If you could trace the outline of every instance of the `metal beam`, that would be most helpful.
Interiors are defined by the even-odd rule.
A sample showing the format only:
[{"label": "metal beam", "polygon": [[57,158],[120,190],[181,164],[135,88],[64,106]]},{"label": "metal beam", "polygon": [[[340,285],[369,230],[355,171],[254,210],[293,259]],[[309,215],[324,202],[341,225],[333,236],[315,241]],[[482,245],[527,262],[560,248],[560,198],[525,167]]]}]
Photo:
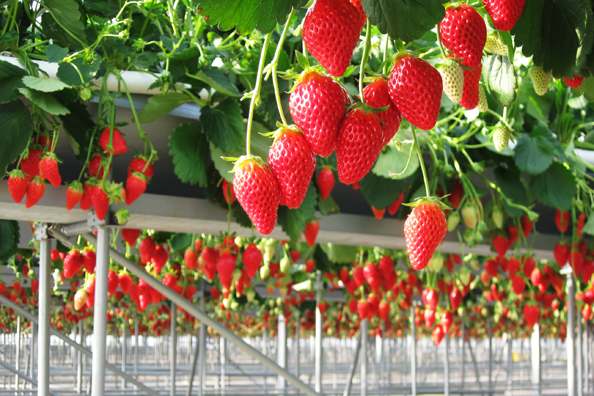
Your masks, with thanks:
[{"label": "metal beam", "polygon": [[[28,376],[7,363],[2,360],[0,360],[0,366],[15,374],[17,376],[32,384],[34,386],[38,387],[38,386],[38,382]],[[47,393],[50,395],[57,396],[56,394],[50,391]],[[38,388],[38,392],[39,392],[39,388]]]}]

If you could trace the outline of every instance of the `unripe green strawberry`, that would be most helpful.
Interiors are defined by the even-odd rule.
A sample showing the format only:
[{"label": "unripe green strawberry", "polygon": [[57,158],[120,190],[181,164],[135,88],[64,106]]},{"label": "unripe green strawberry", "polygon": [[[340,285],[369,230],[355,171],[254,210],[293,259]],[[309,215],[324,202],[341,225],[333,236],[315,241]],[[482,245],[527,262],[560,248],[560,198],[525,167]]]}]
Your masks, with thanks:
[{"label": "unripe green strawberry", "polygon": [[510,31],[515,25],[523,11],[525,6],[526,0],[483,0],[486,12],[487,12],[493,21],[494,26],[501,31]]},{"label": "unripe green strawberry", "polygon": [[268,163],[274,175],[278,181],[281,191],[281,197],[280,204],[285,205],[291,209],[295,209],[299,207],[304,199],[313,174],[315,170],[316,160],[308,142],[300,131],[282,126],[275,134],[275,138],[268,154]]},{"label": "unripe green strawberry", "polygon": [[314,58],[331,74],[338,77],[343,75],[349,65],[354,50],[358,42],[361,29],[361,20],[358,10],[347,0],[317,0],[309,10],[304,20],[302,36],[307,48]]},{"label": "unripe green strawberry", "polygon": [[474,229],[480,220],[481,217],[479,207],[474,203],[468,203],[465,204],[461,211],[462,217],[466,226],[471,229]]},{"label": "unripe green strawberry", "polygon": [[529,71],[529,75],[533,83],[534,89],[537,94],[541,96],[545,95],[549,88],[549,84],[552,74],[551,72],[545,72],[542,67],[538,66],[532,66]]},{"label": "unripe green strawberry", "polygon": [[487,36],[485,45],[484,50],[489,53],[504,56],[508,56],[508,47],[501,40],[498,32],[496,30]]},{"label": "unripe green strawberry", "polygon": [[404,234],[406,243],[406,247],[412,267],[416,270],[421,270],[425,268],[447,233],[447,224],[444,212],[438,202],[425,199],[417,202],[411,213],[406,219],[404,227]]},{"label": "unripe green strawberry", "polygon": [[479,92],[480,80],[482,69],[482,65],[480,64],[472,70],[464,69],[464,81],[463,94],[460,103],[465,109],[471,110],[477,107],[479,102]]},{"label": "unripe green strawberry", "polygon": [[479,100],[478,104],[476,108],[482,113],[482,112],[486,112],[488,109],[488,103],[485,91],[482,85],[479,85]]},{"label": "unripe green strawberry", "polygon": [[234,169],[235,173],[233,183],[234,192],[241,206],[246,212],[256,228],[262,234],[267,235],[271,233],[276,223],[278,207],[280,202],[281,194],[279,183],[270,169],[259,157],[243,156],[237,160]]},{"label": "unripe green strawberry", "polygon": [[493,139],[494,145],[496,150],[500,152],[504,150],[508,145],[510,139],[512,135],[510,130],[505,126],[498,126],[493,132]]},{"label": "unripe green strawberry", "polygon": [[502,209],[498,206],[494,206],[493,209],[492,214],[491,216],[493,221],[497,228],[502,229],[504,224],[504,214]]},{"label": "unripe green strawberry", "polygon": [[474,69],[479,67],[481,63],[483,49],[485,45],[487,35],[485,22],[475,9],[468,5],[463,4],[458,7],[447,7],[444,18],[439,24],[439,32],[443,45],[452,52],[456,59],[463,59],[463,64]]},{"label": "unripe green strawberry", "polygon": [[464,70],[456,61],[447,61],[438,67],[438,70],[442,78],[443,84],[443,90],[452,102],[459,103],[462,98],[464,82]]}]

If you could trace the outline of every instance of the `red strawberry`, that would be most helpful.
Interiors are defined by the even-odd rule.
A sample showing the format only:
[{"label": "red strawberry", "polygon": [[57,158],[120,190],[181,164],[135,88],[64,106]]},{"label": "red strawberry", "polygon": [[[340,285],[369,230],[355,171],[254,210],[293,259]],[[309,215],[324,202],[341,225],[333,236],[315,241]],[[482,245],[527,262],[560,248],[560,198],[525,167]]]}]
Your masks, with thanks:
[{"label": "red strawberry", "polygon": [[401,124],[402,116],[400,112],[390,98],[388,87],[388,81],[385,79],[380,77],[363,89],[363,96],[365,103],[374,108],[382,108],[388,106],[390,107],[386,110],[375,113],[381,119],[384,136],[382,147],[389,143],[397,132]]},{"label": "red strawberry", "polygon": [[429,130],[434,127],[438,117],[440,108],[442,91],[442,78],[438,71],[426,61],[408,54],[402,54],[397,57],[388,82],[390,98],[406,119],[413,125],[421,129]]},{"label": "red strawberry", "polygon": [[360,181],[372,168],[383,146],[384,137],[380,120],[369,107],[365,106],[361,108],[350,109],[340,126],[336,144],[337,165],[339,180],[345,184],[351,184]]},{"label": "red strawberry", "polygon": [[442,209],[439,203],[428,200],[420,200],[415,205],[412,211],[405,221],[404,232],[407,250],[412,267],[416,270],[421,270],[425,268],[437,248],[444,239],[447,232],[447,222]]},{"label": "red strawberry", "polygon": [[346,105],[349,104],[348,97],[343,88],[330,77],[321,75],[313,70],[305,74],[297,84],[290,96],[289,107],[292,118],[305,137],[314,153],[327,158],[334,150],[339,127],[341,122],[344,117]]},{"label": "red strawberry", "polygon": [[219,257],[219,252],[215,249],[210,247],[206,247],[202,252],[201,256],[205,263],[207,268],[208,267],[215,268]]},{"label": "red strawberry", "polygon": [[359,287],[363,286],[365,282],[365,278],[364,271],[362,267],[355,267],[353,270],[353,279],[355,280],[357,287]]},{"label": "red strawberry", "polygon": [[91,201],[92,201],[96,216],[100,220],[104,220],[109,208],[110,200],[108,196],[104,190],[100,185],[95,185],[90,191]]},{"label": "red strawberry", "polygon": [[43,147],[45,149],[43,150],[48,150],[52,147],[53,143],[53,139],[54,138],[50,137],[49,133],[44,133],[40,135],[35,139],[34,138],[35,143]]},{"label": "red strawberry", "polygon": [[133,172],[127,179],[126,184],[126,205],[130,205],[134,202],[145,192],[147,184],[148,178],[141,173],[137,172]]},{"label": "red strawberry", "polygon": [[445,333],[442,326],[437,326],[433,329],[432,334],[432,339],[436,347],[439,346],[445,335]]},{"label": "red strawberry", "polygon": [[118,277],[119,279],[119,285],[121,290],[124,294],[128,294],[129,291],[133,281],[131,276],[127,273],[124,272],[120,273]]},{"label": "red strawberry", "polygon": [[169,257],[168,252],[164,249],[163,245],[159,245],[155,247],[155,251],[151,258],[151,262],[153,265],[157,274],[160,274],[162,269],[165,265]]},{"label": "red strawberry", "polygon": [[62,179],[59,173],[57,156],[53,153],[46,153],[41,159],[39,163],[39,174],[41,175],[51,183],[53,187],[57,188],[62,183]]},{"label": "red strawberry", "polygon": [[152,161],[147,167],[147,160],[144,156],[140,155],[141,156],[134,157],[131,161],[128,167],[128,177],[134,172],[138,172],[143,174],[145,176],[150,179],[154,176],[154,167]]},{"label": "red strawberry", "polygon": [[376,208],[372,206],[371,208],[375,218],[379,220],[381,220],[384,216],[386,211],[385,207],[384,209],[376,209]]},{"label": "red strawberry", "polygon": [[241,206],[246,212],[256,228],[261,234],[268,235],[273,230],[276,223],[278,207],[280,202],[281,192],[278,182],[269,167],[258,157],[252,157],[242,156],[236,163],[234,169],[235,173],[233,183],[234,191]]},{"label": "red strawberry", "polygon": [[281,197],[280,204],[286,206],[291,209],[295,209],[299,207],[305,197],[310,182],[315,169],[316,161],[315,156],[303,134],[294,129],[282,127],[274,134],[274,141],[268,153],[268,163],[274,175],[278,181],[281,191]]},{"label": "red strawberry", "polygon": [[121,231],[122,237],[126,243],[130,246],[134,246],[135,245],[137,240],[141,233],[141,230],[134,229],[122,228]]},{"label": "red strawberry", "polygon": [[586,322],[588,322],[592,316],[592,310],[591,305],[587,304],[584,304],[584,305],[581,312],[583,317]]},{"label": "red strawberry", "polygon": [[507,267],[510,278],[514,277],[521,269],[520,261],[516,258],[511,258],[508,262]]},{"label": "red strawberry", "polygon": [[532,272],[536,266],[536,264],[533,258],[532,257],[528,257],[524,259],[523,267],[523,271],[524,275],[529,279],[532,273]]},{"label": "red strawberry", "polygon": [[27,157],[23,158],[20,165],[22,170],[29,178],[33,178],[39,175],[39,163],[43,154],[43,152],[30,147]]},{"label": "red strawberry", "polygon": [[462,98],[459,103],[465,108],[470,110],[476,108],[479,102],[479,87],[480,79],[482,71],[482,64],[479,63],[473,70],[464,69],[464,81]]},{"label": "red strawberry", "polygon": [[370,305],[368,301],[362,300],[357,303],[357,311],[360,319],[363,320],[368,318],[370,313]]},{"label": "red strawberry", "polygon": [[565,77],[565,79],[564,80],[567,85],[572,88],[576,88],[580,87],[584,79],[582,76],[579,76],[577,75],[575,73],[573,78]]},{"label": "red strawberry", "polygon": [[143,264],[147,264],[153,256],[156,250],[156,245],[154,241],[151,237],[145,237],[140,243],[139,248],[139,252],[141,257],[141,261]]},{"label": "red strawberry", "polygon": [[110,127],[106,127],[102,132],[99,140],[99,144],[105,153],[109,155],[112,151],[107,149],[111,139],[113,151],[113,155],[118,155],[127,152],[128,148],[127,148],[125,140],[121,133],[118,129],[114,129],[113,134],[109,133],[111,132]]},{"label": "red strawberry", "polygon": [[577,249],[572,247],[569,259],[574,273],[576,276],[580,274],[581,274],[581,272],[584,260],[582,253]]},{"label": "red strawberry", "polygon": [[23,171],[15,169],[16,170],[11,171],[8,181],[8,186],[10,194],[12,198],[16,203],[20,203],[25,195],[27,191],[27,179],[25,174]]},{"label": "red strawberry", "polygon": [[423,317],[425,324],[426,328],[428,328],[428,329],[432,327],[436,319],[435,316],[435,310],[432,308],[426,308],[423,313]]},{"label": "red strawberry", "polygon": [[[463,64],[473,69],[478,69],[481,63],[483,49],[485,45],[487,35],[485,22],[477,11],[470,6],[463,4],[458,7],[450,7],[446,8],[445,18],[439,23],[439,35],[444,46],[451,51],[456,59],[463,59]],[[478,85],[477,87],[477,97],[478,95]]]},{"label": "red strawberry", "polygon": [[95,290],[95,285],[96,279],[93,275],[92,277],[88,278],[83,287],[89,296],[94,296]]},{"label": "red strawberry", "polygon": [[359,30],[363,29],[366,23],[367,19],[367,17],[363,9],[362,5],[361,0],[349,0],[352,5],[356,8],[359,14],[361,22],[361,29]]},{"label": "red strawberry", "polygon": [[402,203],[404,196],[404,195],[405,194],[401,193],[398,198],[398,199],[393,201],[393,202],[388,208],[388,212],[390,215],[394,215],[398,210]]},{"label": "red strawberry", "polygon": [[384,278],[389,278],[390,274],[394,269],[395,262],[394,264],[394,262],[390,256],[383,256],[379,261],[379,267]]},{"label": "red strawberry", "polygon": [[233,273],[236,267],[236,259],[229,251],[225,250],[219,258],[216,265],[216,270],[219,276],[221,283],[224,287],[230,289],[233,277]]},{"label": "red strawberry", "polygon": [[119,277],[116,271],[110,269],[108,272],[108,284],[107,286],[109,295],[110,294],[115,294],[119,284]]},{"label": "red strawberry", "polygon": [[83,187],[84,187],[84,192],[79,205],[81,210],[87,210],[91,208],[92,206],[92,201],[91,197],[93,189],[88,183],[85,183]]},{"label": "red strawberry", "polygon": [[303,40],[313,57],[333,75],[338,77],[343,75],[349,65],[354,50],[358,43],[361,30],[361,20],[357,8],[345,0],[317,0],[309,10],[303,22],[303,29],[302,34]]},{"label": "red strawberry", "polygon": [[96,264],[96,252],[90,249],[86,249],[83,251],[82,258],[82,264],[85,269],[89,274],[93,274],[95,270]]},{"label": "red strawberry", "polygon": [[[89,162],[88,169],[89,174],[94,177],[101,179],[103,179],[105,172],[105,168],[107,165],[107,158],[102,157],[101,154],[96,153]],[[109,168],[108,174],[111,170],[111,163]]]},{"label": "red strawberry", "polygon": [[312,220],[306,224],[304,234],[306,240],[308,245],[311,247],[313,247],[316,241],[317,237],[320,227],[319,222],[315,219]]},{"label": "red strawberry", "polygon": [[378,310],[381,320],[386,321],[389,315],[390,311],[390,306],[388,301],[384,300],[383,300],[379,303]]},{"label": "red strawberry", "polygon": [[454,320],[453,313],[449,311],[445,311],[442,315],[441,320],[441,324],[443,328],[444,333],[448,333],[452,324],[453,324]]},{"label": "red strawberry", "polygon": [[515,294],[519,295],[522,294],[525,289],[526,284],[525,283],[524,279],[520,276],[513,276],[512,279],[512,288]]},{"label": "red strawberry", "polygon": [[569,225],[569,219],[570,213],[567,211],[556,210],[555,221],[555,223],[559,231],[562,233],[566,232]]},{"label": "red strawberry", "polygon": [[231,185],[226,181],[228,180],[223,180],[222,187],[223,194],[226,201],[228,205],[232,205],[235,201],[236,199],[235,195],[233,191],[232,185]]},{"label": "red strawberry", "polygon": [[198,262],[197,263],[198,258],[197,253],[194,249],[190,248],[189,248],[185,250],[184,255],[184,263],[187,268],[192,269],[196,269]]},{"label": "red strawberry", "polygon": [[493,245],[498,254],[499,259],[500,258],[504,257],[508,250],[511,246],[509,240],[505,237],[501,235],[496,235],[493,239]]},{"label": "red strawberry", "polygon": [[307,259],[305,263],[305,272],[307,273],[311,273],[315,268],[315,261],[310,259]]},{"label": "red strawberry", "polygon": [[534,224],[532,221],[530,221],[528,217],[524,215],[524,216],[521,217],[521,224],[524,235],[525,238],[529,238],[528,237],[531,232],[533,228]]},{"label": "red strawberry", "polygon": [[554,256],[559,267],[563,267],[569,261],[570,253],[570,249],[569,247],[566,243],[562,242],[558,242],[554,249]]},{"label": "red strawberry", "polygon": [[66,193],[66,206],[67,210],[70,210],[80,202],[83,196],[83,186],[81,182],[77,181],[73,181],[67,188]]},{"label": "red strawberry", "polygon": [[367,282],[374,290],[378,290],[381,285],[382,281],[382,275],[379,269],[375,264],[371,263],[367,263],[363,269],[363,273],[364,277]]},{"label": "red strawberry", "polygon": [[192,285],[188,285],[185,290],[184,294],[187,300],[191,300],[192,296],[193,297],[197,290],[196,286]]},{"label": "red strawberry", "polygon": [[536,268],[534,268],[530,276],[531,281],[534,286],[538,286],[544,282],[545,275],[544,277],[540,269]]},{"label": "red strawberry", "polygon": [[262,254],[255,244],[250,243],[242,253],[242,261],[247,271],[248,278],[253,278],[257,273],[260,268],[262,261]]},{"label": "red strawberry", "polygon": [[494,26],[499,30],[507,32],[513,28],[523,11],[526,1],[527,0],[483,0],[486,12],[487,12],[493,21]]},{"label": "red strawberry", "polygon": [[450,293],[450,300],[451,306],[453,310],[457,310],[463,300],[463,296],[461,291],[454,287]]},{"label": "red strawberry", "polygon": [[324,200],[327,199],[335,184],[335,179],[333,171],[330,168],[326,167],[320,171],[316,180],[316,183],[319,189],[321,198]]},{"label": "red strawberry", "polygon": [[26,200],[25,207],[29,208],[35,205],[42,197],[45,191],[46,185],[39,177],[40,176],[36,176],[27,184]]},{"label": "red strawberry", "polygon": [[72,279],[83,265],[83,260],[80,254],[77,250],[72,250],[65,256],[63,261],[64,263],[64,275],[66,279]]},{"label": "red strawberry", "polygon": [[576,227],[577,234],[580,239],[583,235],[583,229],[585,225],[586,218],[586,214],[585,213],[581,213],[578,217]]},{"label": "red strawberry", "polygon": [[528,304],[523,307],[523,314],[529,327],[533,327],[535,323],[539,322],[540,316],[540,309],[538,306],[534,305],[528,305]]}]

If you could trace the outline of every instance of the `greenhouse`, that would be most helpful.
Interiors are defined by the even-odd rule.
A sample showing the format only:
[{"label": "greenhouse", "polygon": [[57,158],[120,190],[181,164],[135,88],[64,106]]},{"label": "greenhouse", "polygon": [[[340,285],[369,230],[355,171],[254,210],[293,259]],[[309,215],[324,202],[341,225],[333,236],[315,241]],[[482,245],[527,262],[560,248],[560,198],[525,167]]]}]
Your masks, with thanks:
[{"label": "greenhouse", "polygon": [[5,0],[0,28],[0,395],[78,396],[177,395],[545,395],[594,396],[594,4],[588,0],[207,0]]}]

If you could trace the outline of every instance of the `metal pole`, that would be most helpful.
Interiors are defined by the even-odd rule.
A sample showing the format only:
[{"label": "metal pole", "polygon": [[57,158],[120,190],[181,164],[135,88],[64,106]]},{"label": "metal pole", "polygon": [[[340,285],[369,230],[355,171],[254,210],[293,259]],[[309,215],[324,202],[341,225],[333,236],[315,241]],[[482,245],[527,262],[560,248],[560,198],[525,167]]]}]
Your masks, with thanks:
[{"label": "metal pole", "polygon": [[352,381],[355,373],[358,362],[359,352],[361,348],[361,343],[362,335],[361,337],[362,331],[357,338],[355,349],[350,370],[345,389],[343,396],[349,396],[352,385]]},{"label": "metal pole", "polygon": [[44,234],[40,237],[40,265],[38,315],[38,366],[38,396],[50,396],[50,378],[49,374],[50,354],[50,307],[51,303],[50,296],[50,289],[51,263],[50,254],[51,248],[50,243],[45,232],[47,229],[47,224],[41,224],[37,230]]},{"label": "metal pole", "polygon": [[[82,393],[82,389],[83,383],[82,379],[83,369],[83,359],[81,351],[77,351],[77,386],[76,384],[77,393]],[[83,345],[83,334],[84,330],[83,326],[83,322],[84,321],[80,320],[78,325],[80,326],[78,331],[79,335],[79,344]]]},{"label": "metal pole", "polygon": [[577,392],[578,396],[583,396],[583,348],[582,339],[583,333],[581,315],[578,314],[577,317],[577,376]]},{"label": "metal pole", "polygon": [[175,396],[176,392],[176,371],[177,349],[176,319],[177,313],[177,308],[175,303],[171,301],[171,307],[170,320],[171,318],[170,329],[170,380],[171,384],[170,389],[170,396]]},{"label": "metal pole", "polygon": [[448,396],[450,395],[449,384],[449,376],[450,378],[449,369],[449,350],[450,338],[448,333],[446,333],[444,339],[445,337],[445,342],[444,365],[444,396]]},{"label": "metal pole", "polygon": [[465,322],[464,316],[463,314],[461,319],[462,321],[461,341],[462,345],[461,346],[461,360],[460,364],[461,378],[461,383],[460,388],[464,390],[465,378],[465,339],[466,335]]},{"label": "metal pole", "polygon": [[367,368],[368,336],[368,321],[369,320],[365,319],[361,321],[360,329],[361,337],[362,352],[361,365],[361,396],[367,396]]},{"label": "metal pole", "polygon": [[541,360],[540,356],[541,352],[540,343],[540,332],[538,322],[534,326],[533,331],[530,342],[531,350],[532,375],[531,377],[533,388],[533,395],[538,396],[541,394]]},{"label": "metal pole", "polygon": [[488,394],[492,396],[492,368],[493,364],[492,347],[492,321],[490,317],[488,320],[488,349],[489,353],[488,360],[488,377],[489,375],[488,384],[488,390],[489,388]]},{"label": "metal pole", "polygon": [[411,341],[411,391],[413,396],[417,396],[417,388],[416,367],[416,351],[417,347],[416,336],[416,327],[414,309],[414,305],[410,310],[411,334],[410,333]]},{"label": "metal pole", "polygon": [[511,333],[508,333],[507,336],[507,392],[508,396],[512,395],[512,383],[513,379],[512,366],[512,356],[513,352],[512,347],[512,343],[513,341],[511,337]]},{"label": "metal pole", "polygon": [[135,312],[134,319],[134,335],[135,339],[134,358],[134,375],[138,375],[139,350],[139,331],[138,314],[139,313]]},{"label": "metal pole", "polygon": [[[121,371],[126,372],[127,350],[127,323],[124,323],[123,327],[122,328],[122,337],[121,335],[122,343],[122,347],[121,356],[122,360],[121,365]],[[127,383],[125,379],[123,377],[121,381],[123,389],[127,387]]]},{"label": "metal pole", "polygon": [[35,380],[35,347],[37,335],[37,328],[35,324],[31,322],[31,351],[30,356],[31,374],[31,378]]},{"label": "metal pole", "polygon": [[585,321],[584,326],[584,335],[585,339],[584,340],[584,367],[585,381],[585,385],[586,393],[590,392],[589,377],[589,325],[587,321]]},{"label": "metal pole", "polygon": [[[199,380],[198,395],[202,396],[205,386],[204,382],[205,378],[206,352],[206,327],[205,323],[201,319],[199,330],[199,348],[198,346],[200,357]],[[205,302],[205,296],[204,287],[203,285],[200,305],[202,310],[204,310]]]},{"label": "metal pole", "polygon": [[[15,367],[17,371],[20,371],[21,337],[21,317],[17,315],[17,327],[15,336],[16,338],[16,362]],[[15,390],[19,390],[19,375],[15,373]]]},{"label": "metal pole", "polygon": [[318,307],[321,301],[322,287],[322,275],[321,271],[317,271],[317,288],[316,303],[315,326],[315,392],[320,393],[322,392],[322,342],[323,320],[322,314]]},{"label": "metal pole", "polygon": [[190,377],[186,394],[186,396],[191,396],[192,388],[196,370],[197,363],[199,356],[200,350],[199,345],[196,345],[196,348],[192,363],[192,365]]},{"label": "metal pole", "polygon": [[93,331],[93,348],[92,371],[92,379],[91,396],[104,396],[105,392],[105,372],[106,350],[107,310],[107,283],[109,264],[109,229],[105,228],[99,228],[98,233],[96,248],[95,293],[95,297]]},{"label": "metal pole", "polygon": [[568,303],[567,326],[567,338],[566,342],[567,354],[567,382],[568,386],[567,393],[568,396],[576,396],[576,371],[575,362],[576,358],[575,353],[575,325],[576,321],[575,302],[575,285],[572,271],[567,274],[567,293]]},{"label": "metal pole", "polygon": [[[13,367],[7,363],[2,360],[0,360],[0,366],[17,375],[34,386],[38,386],[38,382],[21,372],[17,370]],[[49,391],[48,395],[57,396],[56,394],[50,391]]]},{"label": "metal pole", "polygon": [[221,336],[219,345],[220,347],[221,372],[220,380],[221,384],[221,389],[225,390],[226,386],[226,373],[227,351],[227,346],[226,339],[222,337]]},{"label": "metal pole", "polygon": [[[278,317],[277,347],[277,362],[280,367],[286,368],[287,364],[287,355],[286,351],[287,347],[287,331],[285,318],[282,312]],[[278,376],[277,381],[277,389],[284,393],[286,390],[286,382],[282,376]]]},{"label": "metal pole", "polygon": [[297,311],[296,316],[296,324],[295,345],[295,365],[296,363],[295,371],[295,375],[298,379],[300,375],[300,318],[299,311]]}]

